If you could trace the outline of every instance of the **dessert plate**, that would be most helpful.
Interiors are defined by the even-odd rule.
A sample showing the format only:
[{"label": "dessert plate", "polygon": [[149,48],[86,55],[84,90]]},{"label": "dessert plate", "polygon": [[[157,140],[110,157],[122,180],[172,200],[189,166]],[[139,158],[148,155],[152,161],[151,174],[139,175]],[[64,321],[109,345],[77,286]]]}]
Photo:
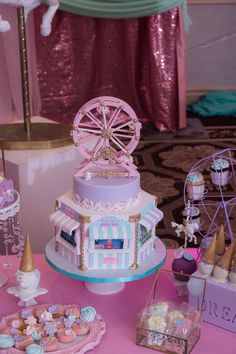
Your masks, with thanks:
[{"label": "dessert plate", "polygon": [[[89,322],[90,327],[89,334],[81,336],[77,335],[73,341],[69,343],[59,343],[59,348],[55,351],[50,351],[51,354],[83,354],[97,346],[99,344],[102,337],[105,332],[105,323],[100,315],[97,313],[95,319],[91,322]],[[0,333],[7,327],[7,323],[11,320],[15,320],[20,318],[19,316],[22,309],[20,311],[5,317],[1,320],[0,325]],[[25,350],[20,350],[14,347],[10,347],[12,348],[1,349],[1,354],[21,354],[25,353]],[[33,314],[36,309],[42,307],[48,307],[52,305],[39,305],[37,306],[30,307],[26,310],[32,310]],[[65,305],[65,309],[70,306],[71,305]],[[46,349],[44,353],[47,353]]]}]

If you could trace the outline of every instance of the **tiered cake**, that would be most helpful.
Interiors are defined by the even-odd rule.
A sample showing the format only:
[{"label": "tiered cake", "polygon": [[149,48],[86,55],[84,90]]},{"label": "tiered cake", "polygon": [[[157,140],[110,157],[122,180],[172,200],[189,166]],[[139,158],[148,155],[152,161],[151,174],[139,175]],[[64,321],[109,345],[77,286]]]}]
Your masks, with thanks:
[{"label": "tiered cake", "polygon": [[[85,158],[82,164],[77,167],[73,180],[73,189],[56,199],[56,210],[49,218],[55,225],[55,250],[72,264],[78,266],[80,270],[93,269],[136,269],[149,255],[153,251],[156,238],[155,231],[156,226],[163,217],[162,212],[156,208],[156,197],[140,189],[140,176],[134,164],[131,155],[139,140],[141,124],[139,123],[135,113],[129,105],[120,99],[109,97],[99,97],[88,102],[81,108],[75,117],[72,134],[75,144]],[[86,135],[91,142],[86,145],[81,143]]]}]

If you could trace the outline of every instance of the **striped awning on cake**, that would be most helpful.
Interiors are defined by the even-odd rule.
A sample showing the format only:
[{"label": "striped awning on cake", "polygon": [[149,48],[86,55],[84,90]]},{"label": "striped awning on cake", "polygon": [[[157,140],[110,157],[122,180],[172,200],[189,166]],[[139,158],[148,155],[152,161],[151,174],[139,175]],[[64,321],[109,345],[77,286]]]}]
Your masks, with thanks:
[{"label": "striped awning on cake", "polygon": [[121,222],[113,224],[112,223],[107,225],[100,222],[95,222],[91,224],[90,225],[90,239],[96,240],[99,239],[130,239],[132,236],[132,227],[130,223],[128,222]]},{"label": "striped awning on cake", "polygon": [[147,213],[142,217],[139,223],[145,227],[146,227],[147,231],[149,231],[155,227],[162,219],[163,218],[163,214],[161,211],[154,207]]},{"label": "striped awning on cake", "polygon": [[74,230],[78,228],[80,224],[70,217],[68,216],[60,210],[58,210],[49,216],[50,221],[53,223],[58,227],[70,235]]}]

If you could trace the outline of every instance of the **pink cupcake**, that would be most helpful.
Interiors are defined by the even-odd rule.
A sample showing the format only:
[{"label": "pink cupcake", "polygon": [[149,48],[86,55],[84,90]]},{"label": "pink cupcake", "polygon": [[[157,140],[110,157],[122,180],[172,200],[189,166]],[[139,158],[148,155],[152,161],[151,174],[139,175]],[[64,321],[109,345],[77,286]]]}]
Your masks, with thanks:
[{"label": "pink cupcake", "polygon": [[37,308],[35,308],[33,313],[36,318],[39,319],[40,319],[41,315],[46,311],[47,311],[47,306],[43,305],[41,306],[37,306]]},{"label": "pink cupcake", "polygon": [[24,323],[23,319],[22,319],[18,317],[14,317],[16,318],[12,318],[7,321],[7,325],[10,327],[15,328],[19,328],[24,325]]},{"label": "pink cupcake", "polygon": [[78,320],[80,317],[80,310],[78,306],[75,305],[71,305],[67,307],[65,311],[65,315],[67,316],[71,316],[69,315],[75,316]]},{"label": "pink cupcake", "polygon": [[57,337],[59,341],[59,342],[64,343],[68,343],[72,341],[76,338],[76,332],[71,328],[64,328],[66,329],[62,329],[57,332]]},{"label": "pink cupcake", "polygon": [[18,336],[14,336],[15,342],[15,347],[20,350],[24,351],[26,347],[34,342],[33,338],[31,336],[23,335],[24,336],[16,335]]},{"label": "pink cupcake", "polygon": [[87,335],[89,333],[90,327],[88,322],[83,322],[79,323],[75,322],[74,324],[73,322],[72,329],[77,333],[75,334],[80,336],[84,335]]},{"label": "pink cupcake", "polygon": [[46,336],[48,337],[44,337],[40,340],[40,344],[46,352],[51,352],[56,351],[59,347],[59,343],[56,337],[52,336]]},{"label": "pink cupcake", "polygon": [[13,328],[9,327],[3,327],[5,328],[1,328],[0,333],[1,334],[12,335],[11,330]]},{"label": "pink cupcake", "polygon": [[65,309],[64,305],[60,304],[53,304],[48,307],[47,311],[52,314],[54,319],[55,319],[59,318],[65,314]]}]

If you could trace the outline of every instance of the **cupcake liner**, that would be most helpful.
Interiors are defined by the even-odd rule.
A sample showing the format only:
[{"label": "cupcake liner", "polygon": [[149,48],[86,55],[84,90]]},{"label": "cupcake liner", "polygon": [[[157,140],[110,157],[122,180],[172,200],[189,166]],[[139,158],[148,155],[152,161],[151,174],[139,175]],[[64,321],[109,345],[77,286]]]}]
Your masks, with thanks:
[{"label": "cupcake liner", "polygon": [[214,185],[218,185],[223,186],[227,184],[229,179],[229,171],[227,168],[227,170],[223,172],[223,170],[222,170],[218,172],[213,172],[213,169],[211,172],[210,177],[211,175],[211,180]]},{"label": "cupcake liner", "polygon": [[204,196],[205,187],[205,183],[204,182],[200,184],[188,184],[187,187],[188,197],[192,200],[201,200]]}]

